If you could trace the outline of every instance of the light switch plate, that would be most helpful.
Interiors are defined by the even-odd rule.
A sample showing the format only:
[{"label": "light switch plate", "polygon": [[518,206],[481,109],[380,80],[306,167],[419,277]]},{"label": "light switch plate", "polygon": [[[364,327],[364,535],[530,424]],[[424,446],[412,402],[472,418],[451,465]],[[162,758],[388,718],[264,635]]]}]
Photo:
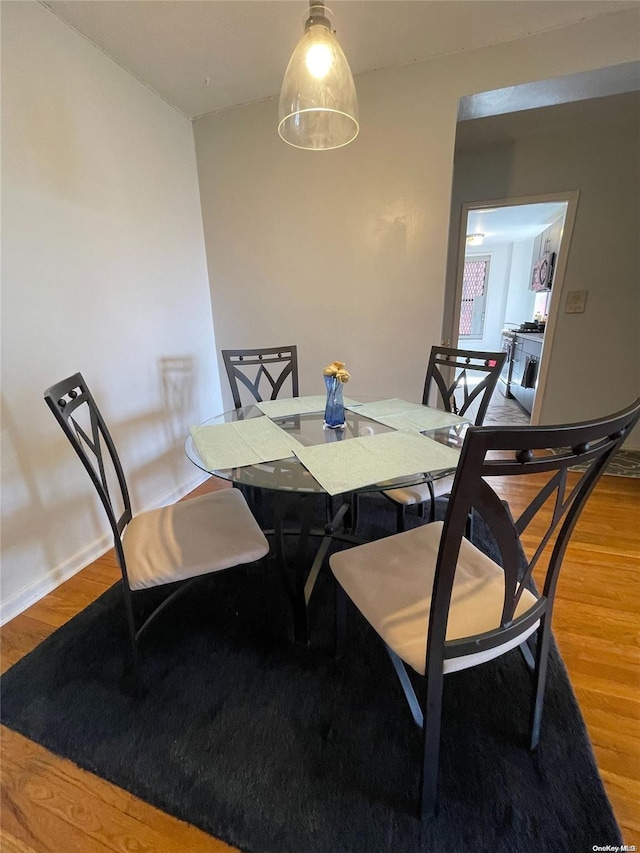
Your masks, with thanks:
[{"label": "light switch plate", "polygon": [[581,313],[585,311],[587,296],[588,291],[584,290],[579,291],[569,291],[567,294],[565,313]]}]

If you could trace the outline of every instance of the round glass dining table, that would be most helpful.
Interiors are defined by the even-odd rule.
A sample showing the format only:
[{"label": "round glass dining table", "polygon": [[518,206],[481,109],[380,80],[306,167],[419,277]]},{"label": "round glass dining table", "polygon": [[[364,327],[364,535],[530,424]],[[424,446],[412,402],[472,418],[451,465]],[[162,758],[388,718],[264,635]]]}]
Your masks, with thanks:
[{"label": "round glass dining table", "polygon": [[[190,434],[185,441],[185,452],[189,459],[202,470],[238,485],[277,491],[324,494],[326,490],[322,486],[294,455],[286,459],[218,470],[209,469],[202,459]],[[345,429],[324,428],[324,410],[277,417],[269,416],[274,423],[293,437],[304,446],[311,446],[394,431],[391,427],[357,412],[357,408],[345,408]],[[430,472],[426,471],[383,482],[373,483],[357,489],[358,492],[376,491],[421,483],[447,474],[448,472]],[[424,432],[429,438],[460,450],[467,423],[460,423]],[[229,411],[203,422],[203,426],[266,416],[257,405],[251,405]],[[359,396],[350,398],[353,404],[377,402],[380,398]]]},{"label": "round glass dining table", "polygon": [[[185,450],[189,459],[202,470],[231,482],[243,491],[251,503],[255,498],[259,503],[262,490],[273,492],[273,529],[265,530],[265,534],[272,534],[275,555],[291,597],[295,639],[302,643],[308,642],[307,606],[317,578],[332,541],[336,540],[353,544],[362,543],[357,534],[357,494],[417,484],[446,475],[452,470],[433,472],[425,471],[382,482],[372,483],[342,495],[336,513],[332,498],[296,456],[274,461],[214,470],[206,466],[191,435],[185,441]],[[302,444],[307,447],[394,431],[391,427],[358,412],[357,404],[377,402],[379,398],[365,397],[349,398],[355,408],[345,408],[345,427],[341,429],[324,428],[324,410],[275,417],[271,413],[268,418]],[[467,423],[462,423],[423,431],[429,438],[454,448],[460,449]],[[226,412],[205,422],[204,426],[268,416],[256,405]],[[326,525],[318,527],[312,520],[312,495],[324,495],[326,503]],[[301,559],[310,537],[320,537],[321,543],[310,566]],[[295,535],[298,549],[292,569],[286,556],[285,536]],[[294,528],[285,523],[293,517]]]}]

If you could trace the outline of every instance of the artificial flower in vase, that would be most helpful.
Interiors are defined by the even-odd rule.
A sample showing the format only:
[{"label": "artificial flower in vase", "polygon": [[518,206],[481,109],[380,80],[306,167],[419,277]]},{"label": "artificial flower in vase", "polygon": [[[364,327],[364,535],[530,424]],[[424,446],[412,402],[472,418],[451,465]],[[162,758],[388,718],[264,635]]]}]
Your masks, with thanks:
[{"label": "artificial flower in vase", "polygon": [[342,385],[350,379],[350,374],[345,368],[345,363],[338,361],[334,361],[326,367],[323,372],[326,389],[326,403],[323,427],[333,429],[343,429],[346,427]]}]

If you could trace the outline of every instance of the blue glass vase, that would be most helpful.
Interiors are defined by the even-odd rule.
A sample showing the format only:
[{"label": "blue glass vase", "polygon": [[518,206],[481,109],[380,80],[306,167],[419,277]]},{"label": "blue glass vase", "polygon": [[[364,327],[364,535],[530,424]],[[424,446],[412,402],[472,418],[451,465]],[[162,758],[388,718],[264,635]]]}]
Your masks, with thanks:
[{"label": "blue glass vase", "polygon": [[334,376],[326,376],[325,374],[324,378],[326,389],[326,404],[324,418],[324,427],[335,429],[344,429],[346,425],[343,397],[343,384]]}]

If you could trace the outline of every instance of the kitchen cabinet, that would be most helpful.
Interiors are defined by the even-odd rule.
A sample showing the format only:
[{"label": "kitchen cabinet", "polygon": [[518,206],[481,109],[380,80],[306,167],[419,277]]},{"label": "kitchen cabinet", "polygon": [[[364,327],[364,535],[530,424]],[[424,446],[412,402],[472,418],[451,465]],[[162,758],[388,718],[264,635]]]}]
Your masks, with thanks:
[{"label": "kitchen cabinet", "polygon": [[509,389],[510,394],[516,399],[525,410],[531,413],[536,390],[543,338],[543,334],[516,334],[513,348],[511,378]]}]

